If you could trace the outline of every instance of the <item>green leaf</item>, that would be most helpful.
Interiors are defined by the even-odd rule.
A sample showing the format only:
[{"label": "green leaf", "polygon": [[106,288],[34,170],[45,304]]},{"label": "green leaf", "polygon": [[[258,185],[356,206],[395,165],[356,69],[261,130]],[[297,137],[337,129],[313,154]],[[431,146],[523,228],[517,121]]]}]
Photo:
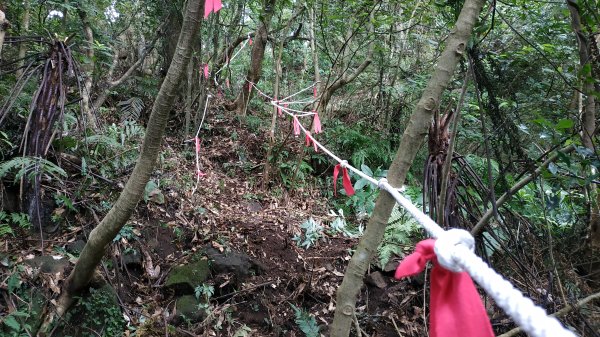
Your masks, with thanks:
[{"label": "green leaf", "polygon": [[11,314],[4,319],[3,323],[14,331],[20,331],[21,326]]},{"label": "green leaf", "polygon": [[555,126],[556,129],[567,129],[572,128],[574,124],[572,120],[568,119],[562,119],[558,121],[558,122]]},{"label": "green leaf", "polygon": [[361,171],[371,177],[373,176],[373,172],[372,171],[366,164],[362,164],[361,167]]}]

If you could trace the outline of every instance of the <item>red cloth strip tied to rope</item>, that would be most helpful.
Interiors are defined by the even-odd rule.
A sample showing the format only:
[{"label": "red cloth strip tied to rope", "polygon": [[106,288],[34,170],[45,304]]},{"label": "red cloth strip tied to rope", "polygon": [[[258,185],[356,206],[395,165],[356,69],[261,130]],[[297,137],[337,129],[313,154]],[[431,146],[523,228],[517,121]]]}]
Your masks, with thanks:
[{"label": "red cloth strip tied to rope", "polygon": [[338,196],[337,195],[337,190],[336,186],[337,182],[337,179],[340,169],[342,170],[342,178],[344,189],[347,195],[350,196],[354,195],[355,192],[352,185],[351,180],[349,176],[347,168],[341,164],[337,164],[334,168],[333,182],[334,184],[334,195]]},{"label": "red cloth strip tied to rope", "polygon": [[209,14],[212,12],[216,13],[222,8],[222,4],[221,0],[205,0],[204,13],[204,19],[208,18]]},{"label": "red cloth strip tied to rope", "polygon": [[493,337],[494,335],[488,316],[477,291],[471,278],[466,272],[453,272],[441,266],[434,250],[435,239],[428,239],[418,243],[414,253],[404,258],[398,267],[395,274],[396,279],[410,276],[423,272],[428,261],[433,261],[433,266],[431,274],[430,307],[430,337]]},{"label": "red cloth strip tied to rope", "polygon": [[318,152],[318,148],[317,144],[313,141],[312,141],[311,134],[308,130],[306,133],[305,142],[306,140],[306,146],[310,146],[311,144],[312,143],[314,147],[315,152]]},{"label": "red cloth strip tied to rope", "polygon": [[317,134],[322,132],[322,129],[320,120],[319,116],[317,112],[313,110],[314,116],[313,122],[313,126],[315,134]]}]

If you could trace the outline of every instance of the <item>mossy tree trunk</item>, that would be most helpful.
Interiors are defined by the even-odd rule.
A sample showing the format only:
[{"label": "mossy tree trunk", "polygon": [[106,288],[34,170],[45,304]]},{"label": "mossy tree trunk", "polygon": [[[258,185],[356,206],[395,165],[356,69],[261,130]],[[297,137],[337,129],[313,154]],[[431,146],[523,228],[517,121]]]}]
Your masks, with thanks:
[{"label": "mossy tree trunk", "polygon": [[[401,186],[428,130],[434,110],[438,108],[441,96],[452,78],[457,64],[464,54],[468,40],[484,4],[484,0],[466,0],[456,23],[447,40],[446,46],[440,57],[433,73],[409,121],[403,136],[397,153],[389,169],[387,178],[392,186]],[[357,297],[363,284],[363,277],[381,241],[395,201],[389,193],[382,191],[377,199],[373,214],[352,258],[348,266],[342,283],[337,292],[337,300],[334,320],[331,326],[330,336],[337,337],[345,337],[349,335],[352,321],[355,314]]]},{"label": "mossy tree trunk", "polygon": [[97,227],[91,232],[88,240],[73,270],[63,285],[62,292],[58,301],[56,313],[61,317],[73,302],[75,296],[85,289],[102,258],[106,248],[129,218],[141,197],[155,165],[162,141],[163,135],[174,100],[178,93],[180,84],[191,56],[192,45],[198,33],[204,4],[204,0],[189,0],[187,6],[185,17],[173,59],[153,105],[140,155],[133,171],[127,183],[115,204]]}]

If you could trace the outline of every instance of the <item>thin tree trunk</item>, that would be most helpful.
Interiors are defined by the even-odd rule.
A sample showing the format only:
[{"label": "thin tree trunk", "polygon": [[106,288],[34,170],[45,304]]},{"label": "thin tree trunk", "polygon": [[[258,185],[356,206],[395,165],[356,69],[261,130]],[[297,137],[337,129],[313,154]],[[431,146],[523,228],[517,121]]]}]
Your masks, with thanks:
[{"label": "thin tree trunk", "polygon": [[94,45],[94,39],[93,32],[86,13],[83,10],[79,9],[78,13],[82,23],[86,41],[85,54],[87,61],[81,66],[82,70],[85,74],[81,105],[83,115],[84,115],[87,121],[87,126],[92,128],[93,130],[97,130],[97,122],[91,106],[91,97],[95,65],[95,55],[93,47]]},{"label": "thin tree trunk", "polygon": [[[423,141],[429,127],[433,113],[439,106],[441,96],[452,78],[457,64],[464,55],[468,40],[484,4],[484,0],[466,0],[455,26],[448,37],[445,48],[439,59],[434,71],[409,121],[403,136],[397,153],[389,169],[387,178],[392,186],[401,186],[412,163]],[[352,320],[355,314],[356,299],[363,284],[363,277],[381,241],[395,201],[389,193],[381,191],[377,199],[373,214],[349,264],[342,283],[337,292],[336,303],[336,309],[330,335],[334,337],[345,337],[349,335]]]},{"label": "thin tree trunk", "polygon": [[231,110],[235,109],[238,115],[245,116],[247,111],[247,105],[254,91],[251,88],[250,84],[257,84],[261,78],[262,66],[268,35],[268,31],[275,7],[276,0],[266,0],[261,17],[260,23],[257,29],[251,53],[251,63],[240,92],[233,104],[228,108]]},{"label": "thin tree trunk", "polygon": [[[265,190],[268,186],[270,179],[271,167],[270,162],[270,158],[272,155],[273,149],[275,142],[275,134],[277,122],[278,111],[278,107],[273,107],[272,117],[269,135],[269,144],[265,161],[265,167],[263,173],[262,189]],[[279,99],[280,93],[280,81],[282,73],[281,61],[287,33],[296,16],[292,15],[285,27],[277,49],[277,54],[275,64],[274,66],[275,70],[274,99]]]},{"label": "thin tree trunk", "polygon": [[[320,83],[321,79],[319,65],[319,60],[316,40],[315,27],[315,13],[313,7],[309,7],[309,34],[311,51],[314,70],[314,78],[315,82]],[[317,109],[319,103],[317,100],[314,104],[314,109]]]},{"label": "thin tree trunk", "polygon": [[[595,111],[596,107],[594,93],[594,82],[588,78],[586,73],[582,79],[582,93],[586,96],[583,106],[581,118],[582,130],[582,143],[586,148],[595,153],[593,138],[595,127]],[[571,18],[571,26],[576,35],[577,39],[580,65],[582,69],[589,68],[590,72],[589,76],[593,76],[592,66],[590,56],[590,42],[587,36],[583,31],[581,25],[580,9],[576,2],[572,0],[566,0],[567,6],[570,12]],[[595,184],[589,184],[589,196],[592,202],[589,231],[592,246],[600,247],[600,196],[596,188]],[[591,174],[595,173],[593,168]]]},{"label": "thin tree trunk", "polygon": [[193,83],[194,67],[194,63],[193,59],[188,62],[187,71],[186,99],[185,110],[185,118],[184,131],[185,139],[189,139],[190,137],[191,122],[192,116],[193,106]]},{"label": "thin tree trunk", "polygon": [[[500,207],[503,203],[507,201],[518,191],[542,173],[544,169],[548,167],[550,163],[554,162],[561,154],[564,155],[570,153],[575,149],[575,145],[569,145],[559,150],[554,154],[550,156],[530,174],[520,180],[496,200],[496,209]],[[473,236],[477,235],[481,232],[483,228],[492,217],[494,214],[494,207],[490,207],[470,232]]]},{"label": "thin tree trunk", "polygon": [[1,9],[0,12],[0,61],[2,58],[1,53],[5,35],[7,29],[9,25],[9,21],[6,18],[5,14]]},{"label": "thin tree trunk", "polygon": [[[22,29],[20,33],[21,36],[25,35],[29,32],[30,20],[30,5],[28,0],[24,0],[24,9],[22,21]],[[20,43],[19,47],[18,58],[19,59],[17,67],[16,77],[19,78],[22,76],[27,48],[25,43]]]},{"label": "thin tree trunk", "polygon": [[86,287],[103,256],[107,245],[111,242],[129,218],[141,197],[145,187],[154,168],[161,145],[164,131],[172,105],[178,93],[180,82],[183,77],[191,55],[192,45],[199,31],[200,21],[203,11],[204,0],[189,0],[184,21],[174,57],[154,103],[139,158],[127,183],[115,204],[97,227],[91,232],[88,240],[74,268],[64,284],[57,305],[56,312],[58,316],[62,316],[74,301],[74,297]]}]

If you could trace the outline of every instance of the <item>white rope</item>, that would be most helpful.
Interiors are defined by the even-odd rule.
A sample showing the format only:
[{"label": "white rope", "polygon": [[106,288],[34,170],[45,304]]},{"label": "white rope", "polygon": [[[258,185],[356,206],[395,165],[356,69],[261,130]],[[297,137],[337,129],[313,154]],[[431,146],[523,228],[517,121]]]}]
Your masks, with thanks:
[{"label": "white rope", "polygon": [[298,95],[299,94],[303,92],[312,88],[318,84],[320,82],[316,82],[311,85],[293,94],[282,99],[281,101],[286,101],[291,98]]},{"label": "white rope", "polygon": [[[250,35],[250,33],[248,33],[247,37],[249,38],[245,40],[240,48],[232,57],[232,58],[227,61],[214,75],[214,80],[216,87],[217,85],[218,88],[219,84],[217,81],[217,75],[235,59],[238,55],[245,47],[251,38]],[[227,50],[224,52],[227,53]]]},{"label": "white rope", "polygon": [[[528,298],[492,269],[474,253],[474,239],[470,233],[461,229],[451,229],[446,231],[420,210],[409,200],[400,194],[397,188],[390,185],[386,178],[376,180],[350,165],[346,161],[338,157],[318,142],[302,124],[298,123],[300,128],[312,142],[326,154],[345,167],[373,184],[386,191],[419,222],[432,237],[437,239],[435,245],[436,256],[441,265],[450,270],[458,272],[464,270],[484,289],[509,316],[529,334],[534,337],[576,337],[574,333],[567,329],[554,317],[549,317],[543,309],[537,306]],[[279,105],[283,101],[300,93],[299,92],[280,101],[274,100],[256,88],[258,92],[271,100],[271,104],[279,108],[287,114],[293,117],[298,117],[293,110]],[[300,91],[305,91],[313,86]],[[306,114],[305,110],[300,112]]]},{"label": "white rope", "polygon": [[[191,195],[195,195],[194,194],[198,187],[200,180],[200,174],[201,170],[200,169],[199,156],[199,152],[196,148],[195,150],[196,172],[195,171],[196,179],[196,183],[192,191]],[[208,106],[209,98],[212,97],[209,93],[206,98],[205,105],[201,122],[198,128],[194,140],[193,138],[194,144],[194,146],[196,146],[195,142],[198,137],[205,119],[206,114]]]}]

